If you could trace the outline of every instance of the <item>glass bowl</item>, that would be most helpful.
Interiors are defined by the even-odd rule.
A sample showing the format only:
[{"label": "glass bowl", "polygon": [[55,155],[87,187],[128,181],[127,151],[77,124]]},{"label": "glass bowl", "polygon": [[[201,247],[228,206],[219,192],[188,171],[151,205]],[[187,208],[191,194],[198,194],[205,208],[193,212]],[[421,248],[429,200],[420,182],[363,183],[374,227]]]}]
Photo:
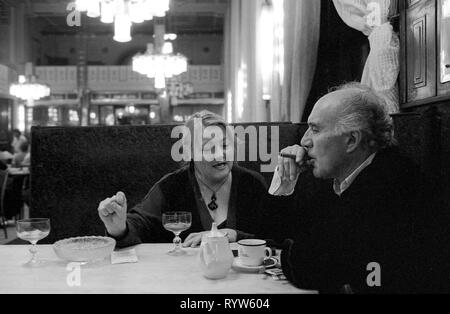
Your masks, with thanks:
[{"label": "glass bowl", "polygon": [[57,256],[62,259],[73,262],[92,262],[102,260],[111,255],[117,242],[113,239],[108,237],[89,236],[87,237],[77,237],[61,240],[53,244],[53,248]]}]

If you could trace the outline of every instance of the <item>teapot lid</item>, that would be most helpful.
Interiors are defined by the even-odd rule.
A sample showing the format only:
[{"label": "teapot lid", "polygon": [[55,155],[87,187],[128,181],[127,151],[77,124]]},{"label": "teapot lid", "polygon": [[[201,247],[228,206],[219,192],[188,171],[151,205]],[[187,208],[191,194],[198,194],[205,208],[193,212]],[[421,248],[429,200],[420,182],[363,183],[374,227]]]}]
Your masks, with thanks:
[{"label": "teapot lid", "polygon": [[206,236],[211,237],[224,237],[227,235],[218,230],[217,225],[215,222],[213,224],[212,222],[212,227],[210,233]]}]

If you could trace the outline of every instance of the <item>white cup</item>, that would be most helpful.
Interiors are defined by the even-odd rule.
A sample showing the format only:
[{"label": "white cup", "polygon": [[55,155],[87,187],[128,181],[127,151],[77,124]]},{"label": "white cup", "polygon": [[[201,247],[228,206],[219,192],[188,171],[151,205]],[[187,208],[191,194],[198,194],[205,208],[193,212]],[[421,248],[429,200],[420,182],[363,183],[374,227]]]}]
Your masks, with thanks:
[{"label": "white cup", "polygon": [[246,239],[238,241],[238,252],[240,261],[243,265],[248,266],[261,266],[266,258],[270,258],[272,255],[272,250],[268,247],[266,247],[266,241],[262,240],[254,239]]}]

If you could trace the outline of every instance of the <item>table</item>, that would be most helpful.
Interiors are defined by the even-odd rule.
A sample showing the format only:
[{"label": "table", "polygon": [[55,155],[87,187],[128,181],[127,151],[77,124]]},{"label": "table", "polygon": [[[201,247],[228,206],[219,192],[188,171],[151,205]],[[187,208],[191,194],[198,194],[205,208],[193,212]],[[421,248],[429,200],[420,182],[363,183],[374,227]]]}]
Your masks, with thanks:
[{"label": "table", "polygon": [[7,170],[10,176],[26,176],[30,174],[29,167],[22,167],[18,168],[14,167],[9,167],[8,170]]},{"label": "table", "polygon": [[73,269],[66,270],[68,263],[59,259],[55,254],[51,245],[45,245],[39,246],[38,257],[46,261],[44,266],[37,268],[29,268],[22,265],[29,259],[28,245],[18,246],[0,246],[0,294],[11,293],[49,293],[53,294],[86,293],[181,294],[295,294],[314,293],[313,291],[299,290],[286,281],[276,281],[264,274],[242,273],[231,270],[227,277],[221,280],[210,280],[203,277],[199,265],[198,257],[199,249],[187,249],[188,254],[180,257],[170,256],[166,254],[172,244],[144,244],[135,247],[139,259],[138,263],[112,265],[109,258],[91,265],[81,265],[80,275],[81,283],[80,287],[70,287],[67,283],[67,278]]}]

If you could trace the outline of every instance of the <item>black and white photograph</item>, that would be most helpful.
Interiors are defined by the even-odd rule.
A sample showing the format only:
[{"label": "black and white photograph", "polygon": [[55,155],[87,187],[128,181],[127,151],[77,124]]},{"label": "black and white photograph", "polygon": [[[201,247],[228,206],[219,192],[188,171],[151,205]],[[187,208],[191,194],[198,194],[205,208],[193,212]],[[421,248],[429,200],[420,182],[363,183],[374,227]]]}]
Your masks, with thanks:
[{"label": "black and white photograph", "polygon": [[179,312],[274,311],[298,302],[298,295],[394,295],[450,294],[450,0],[0,0],[0,295],[23,294],[63,294],[154,295],[152,302]]}]

